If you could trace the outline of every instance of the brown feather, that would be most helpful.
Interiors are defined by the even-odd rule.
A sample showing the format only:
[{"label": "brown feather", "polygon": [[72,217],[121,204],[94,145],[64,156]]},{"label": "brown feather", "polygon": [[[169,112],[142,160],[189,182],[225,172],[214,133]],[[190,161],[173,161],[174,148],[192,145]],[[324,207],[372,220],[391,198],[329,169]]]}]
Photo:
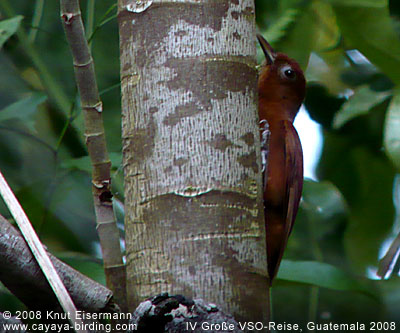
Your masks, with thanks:
[{"label": "brown feather", "polygon": [[[293,125],[294,119],[304,98],[305,92],[305,80],[304,75],[296,61],[281,53],[275,53],[272,48],[262,37],[258,37],[268,60],[264,65],[259,76],[258,86],[259,92],[259,114],[260,120],[267,120],[270,132],[267,170],[264,174],[264,198],[266,233],[268,269],[270,284],[277,274],[297,213],[301,196],[303,183],[303,158],[301,144],[297,133]],[[270,53],[274,55],[268,57]],[[286,72],[289,68],[290,73]]]},{"label": "brown feather", "polygon": [[301,147],[298,135],[291,122],[287,121],[279,121],[276,125],[273,121],[270,127],[271,134],[270,143],[270,153],[268,157],[268,174],[265,180],[264,201],[266,225],[267,249],[268,271],[271,282],[276,275],[286,247],[289,236],[292,230],[297,213],[301,196],[303,181],[303,160]]}]

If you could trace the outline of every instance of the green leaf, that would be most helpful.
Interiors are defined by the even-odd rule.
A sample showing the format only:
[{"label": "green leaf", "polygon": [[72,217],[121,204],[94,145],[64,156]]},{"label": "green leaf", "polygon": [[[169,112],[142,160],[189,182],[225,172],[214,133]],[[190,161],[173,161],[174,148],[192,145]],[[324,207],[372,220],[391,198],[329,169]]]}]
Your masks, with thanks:
[{"label": "green leaf", "polygon": [[76,169],[90,173],[91,173],[92,169],[90,160],[89,156],[82,156],[84,157],[77,158],[73,158],[64,160],[61,164],[62,167],[68,169]]},{"label": "green leaf", "polygon": [[285,34],[288,28],[295,20],[299,12],[298,10],[291,8],[289,8],[280,16],[278,20],[277,20],[266,30],[264,34],[263,34],[270,44],[273,44],[279,41]]},{"label": "green leaf", "polygon": [[368,86],[363,86],[356,90],[353,96],[351,96],[349,100],[344,103],[339,111],[335,115],[333,122],[333,127],[337,129],[342,126],[350,120],[356,117],[367,113],[375,106],[379,104],[389,97],[392,94],[388,91],[380,92],[374,91]]},{"label": "green leaf", "polygon": [[[338,187],[345,198],[350,210],[344,236],[341,241],[345,248],[345,260],[351,265],[352,270],[362,275],[366,274],[368,268],[377,264],[382,243],[390,232],[392,228],[394,216],[393,197],[393,183],[395,172],[393,165],[381,150],[381,137],[377,138],[380,142],[374,143],[373,132],[366,124],[366,119],[357,119],[349,125],[349,131],[324,131],[324,148],[317,171],[320,177],[331,181]],[[365,117],[376,121],[371,113]],[[383,123],[377,125],[384,127]]]},{"label": "green leaf", "polygon": [[122,153],[120,152],[110,152],[109,155],[109,157],[112,163],[113,169],[115,168],[116,170],[122,163]]},{"label": "green leaf", "polygon": [[352,0],[353,5],[349,5],[349,1],[334,2],[333,6],[346,48],[353,48],[357,49],[394,82],[400,84],[400,41],[394,29],[387,4],[387,1],[356,1]]},{"label": "green leaf", "polygon": [[397,169],[400,170],[400,90],[397,90],[388,108],[386,117],[385,121],[384,134],[384,145],[386,153],[393,162]]},{"label": "green leaf", "polygon": [[11,119],[20,119],[29,129],[33,130],[34,121],[33,117],[36,111],[38,106],[44,102],[47,98],[45,94],[39,93],[32,93],[26,97],[8,106],[0,111],[0,122],[5,121]]},{"label": "green leaf", "polygon": [[390,280],[382,280],[377,283],[380,288],[381,293],[384,300],[385,307],[390,315],[389,317],[397,319],[399,314],[398,309],[398,304],[400,304],[400,287],[399,289],[400,281],[400,277],[393,274]]},{"label": "green leaf", "polygon": [[278,43],[277,51],[281,51],[287,54],[298,62],[304,71],[307,67],[311,52],[315,47],[318,36],[318,29],[317,20],[314,8],[314,3],[311,4],[304,7],[302,9],[296,17],[296,21],[291,25],[289,30],[285,36],[285,39]]},{"label": "green leaf", "polygon": [[306,284],[335,290],[360,292],[375,297],[374,291],[369,288],[365,283],[366,282],[355,278],[344,271],[331,265],[324,263],[312,261],[297,261],[283,260],[280,267],[277,278],[280,280]]},{"label": "green leaf", "polygon": [[357,6],[360,7],[366,7],[381,8],[387,6],[387,0],[330,0],[331,3],[337,5]]},{"label": "green leaf", "polygon": [[345,249],[352,264],[353,269],[361,273],[366,271],[367,268],[377,264],[380,249],[392,227],[395,215],[395,211],[393,205],[393,184],[395,172],[393,166],[384,154],[372,152],[366,148],[356,147],[346,152],[350,157],[354,174],[349,168],[347,178],[353,177],[356,178],[355,189],[351,192],[353,202],[344,240]]},{"label": "green leaf", "polygon": [[341,220],[346,214],[348,210],[345,200],[340,192],[335,185],[328,181],[317,182],[309,180],[305,180],[303,189],[302,204],[302,208],[306,213],[308,218],[312,220],[316,235],[321,236],[330,231],[337,226],[336,222]]},{"label": "green leaf", "polygon": [[12,18],[0,21],[0,50],[4,44],[18,29],[23,18],[24,17],[20,15]]},{"label": "green leaf", "polygon": [[326,218],[330,218],[335,215],[344,213],[346,209],[346,204],[344,199],[342,195],[335,185],[328,181],[323,181],[317,182],[310,180],[305,180],[304,185],[303,196],[304,204],[314,207],[318,214],[322,215]]},{"label": "green leaf", "polygon": [[[312,119],[320,124],[325,128],[330,128],[333,121],[333,118],[336,113],[341,107],[345,101],[345,98],[340,98],[333,94],[328,91],[327,87],[320,84],[310,82],[307,87],[307,92],[305,102],[305,106]],[[312,68],[312,62],[310,62],[309,68]]]},{"label": "green leaf", "polygon": [[316,42],[316,50],[322,51],[331,50],[337,50],[337,46],[340,41],[340,33],[339,28],[337,24],[336,16],[331,5],[325,2],[320,1],[313,4],[314,13],[317,26],[318,38]]},{"label": "green leaf", "polygon": [[69,253],[60,253],[56,256],[65,263],[69,265],[83,274],[96,281],[104,285],[106,285],[104,270],[103,266],[100,261],[96,260],[89,256],[78,253],[73,253],[67,252]]}]

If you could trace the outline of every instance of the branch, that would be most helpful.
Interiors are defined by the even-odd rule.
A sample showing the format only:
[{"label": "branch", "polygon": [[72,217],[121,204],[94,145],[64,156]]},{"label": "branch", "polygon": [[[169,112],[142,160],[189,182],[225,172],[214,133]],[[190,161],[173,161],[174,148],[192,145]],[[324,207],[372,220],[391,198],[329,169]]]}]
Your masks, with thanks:
[{"label": "branch", "polygon": [[76,80],[80,96],[85,119],[85,134],[87,147],[93,168],[92,175],[92,188],[96,217],[97,229],[102,250],[107,284],[114,294],[115,299],[122,309],[125,309],[125,267],[123,263],[120,245],[120,238],[112,206],[111,179],[110,173],[111,165],[107,150],[102,115],[102,103],[99,96],[96,80],[93,60],[85,36],[78,0],[60,0],[61,10],[61,17],[67,39],[72,53]]},{"label": "branch", "polygon": [[[82,321],[76,317],[76,309],[74,304],[45,250],[24,211],[0,171],[0,194],[7,206],[17,224],[33,255],[45,277],[49,283],[53,291],[65,313],[72,315],[68,318],[74,326],[82,327]],[[78,329],[77,332],[86,332],[86,330]]]},{"label": "branch", "polygon": [[[51,289],[26,243],[21,235],[5,218],[0,215],[0,279],[5,286],[29,308],[41,310],[46,309],[57,309],[58,303]],[[110,290],[80,273],[64,263],[49,253],[48,254],[51,261],[60,277],[67,289],[77,308],[90,312],[114,312],[117,308],[112,298],[112,294]]]},{"label": "branch", "polygon": [[398,260],[398,254],[400,247],[400,232],[396,237],[391,244],[384,257],[380,260],[379,265],[379,270],[378,268],[377,275],[382,279],[384,279],[389,277],[391,273],[393,268]]}]

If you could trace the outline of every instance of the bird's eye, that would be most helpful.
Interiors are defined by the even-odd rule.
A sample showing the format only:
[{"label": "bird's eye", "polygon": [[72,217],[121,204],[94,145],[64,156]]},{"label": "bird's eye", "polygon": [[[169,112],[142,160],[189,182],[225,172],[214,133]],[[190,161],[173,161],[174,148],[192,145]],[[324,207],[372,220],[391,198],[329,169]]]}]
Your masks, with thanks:
[{"label": "bird's eye", "polygon": [[291,79],[295,77],[296,75],[294,71],[290,69],[286,69],[284,73],[286,77],[291,78]]},{"label": "bird's eye", "polygon": [[296,73],[292,68],[291,66],[287,65],[281,68],[281,76],[286,79],[292,80],[296,79]]}]

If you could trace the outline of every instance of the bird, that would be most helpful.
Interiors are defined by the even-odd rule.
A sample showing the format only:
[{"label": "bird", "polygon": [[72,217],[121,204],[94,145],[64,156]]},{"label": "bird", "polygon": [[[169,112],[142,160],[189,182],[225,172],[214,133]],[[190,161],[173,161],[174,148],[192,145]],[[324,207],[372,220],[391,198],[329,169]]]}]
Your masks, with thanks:
[{"label": "bird", "polygon": [[298,63],[283,53],[276,52],[259,33],[257,37],[266,59],[260,70],[258,81],[258,93],[260,128],[263,134],[261,139],[263,159],[263,192],[266,238],[268,279],[270,286],[276,276],[291,232],[295,221],[302,193],[303,181],[303,156],[301,143],[297,132],[293,124],[294,120],[305,97],[306,87],[305,77]]}]

